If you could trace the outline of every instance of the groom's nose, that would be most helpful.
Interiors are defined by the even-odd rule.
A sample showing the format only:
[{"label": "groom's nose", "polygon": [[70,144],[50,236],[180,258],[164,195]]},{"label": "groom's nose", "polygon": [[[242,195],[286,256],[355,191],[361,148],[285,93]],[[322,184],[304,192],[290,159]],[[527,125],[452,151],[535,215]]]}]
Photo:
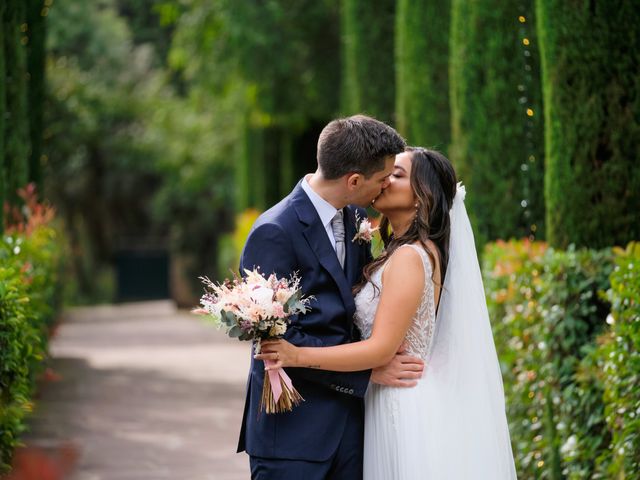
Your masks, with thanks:
[{"label": "groom's nose", "polygon": [[389,186],[390,182],[390,176],[386,176],[382,184],[382,188],[383,190]]}]

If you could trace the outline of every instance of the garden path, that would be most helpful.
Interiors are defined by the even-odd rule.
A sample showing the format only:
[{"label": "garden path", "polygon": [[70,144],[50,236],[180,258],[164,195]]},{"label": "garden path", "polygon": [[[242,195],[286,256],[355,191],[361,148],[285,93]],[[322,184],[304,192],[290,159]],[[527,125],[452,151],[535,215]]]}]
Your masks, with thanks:
[{"label": "garden path", "polygon": [[53,452],[65,441],[78,448],[78,460],[70,480],[238,480],[248,478],[248,460],[245,454],[234,454],[241,419],[249,357],[249,343],[234,341],[193,315],[176,310],[171,302],[161,301],[109,306],[75,308],[67,311],[50,345],[52,374],[40,386],[35,411],[30,422],[30,431],[23,437],[27,445]]}]

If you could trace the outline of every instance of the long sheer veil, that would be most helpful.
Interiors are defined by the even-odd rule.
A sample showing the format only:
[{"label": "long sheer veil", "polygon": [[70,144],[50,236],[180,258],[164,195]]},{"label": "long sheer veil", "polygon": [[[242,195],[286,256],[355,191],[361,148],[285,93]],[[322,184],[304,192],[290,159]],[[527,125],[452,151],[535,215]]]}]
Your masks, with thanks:
[{"label": "long sheer veil", "polygon": [[430,420],[427,435],[427,452],[431,452],[427,478],[500,480],[517,478],[510,441],[505,409],[503,384],[491,328],[473,234],[464,203],[466,192],[464,186],[458,184],[451,212],[450,256],[436,321],[436,330],[423,381],[427,383],[428,403],[425,407]]}]

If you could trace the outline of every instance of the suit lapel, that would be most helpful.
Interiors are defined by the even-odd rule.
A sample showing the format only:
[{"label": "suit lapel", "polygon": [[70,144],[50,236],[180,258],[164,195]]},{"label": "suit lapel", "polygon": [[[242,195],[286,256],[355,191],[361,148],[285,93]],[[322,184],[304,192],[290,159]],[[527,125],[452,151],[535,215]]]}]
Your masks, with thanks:
[{"label": "suit lapel", "polygon": [[[293,195],[294,206],[301,222],[306,225],[303,234],[322,267],[329,273],[338,287],[345,306],[348,312],[355,312],[355,305],[351,291],[351,285],[337,258],[335,251],[328,237],[315,208],[302,188],[299,183],[294,190]],[[350,269],[348,263],[353,255],[349,251],[350,240],[353,236],[349,237],[349,231],[345,223],[347,250],[345,262],[347,273]],[[347,209],[346,217],[350,214]]]}]

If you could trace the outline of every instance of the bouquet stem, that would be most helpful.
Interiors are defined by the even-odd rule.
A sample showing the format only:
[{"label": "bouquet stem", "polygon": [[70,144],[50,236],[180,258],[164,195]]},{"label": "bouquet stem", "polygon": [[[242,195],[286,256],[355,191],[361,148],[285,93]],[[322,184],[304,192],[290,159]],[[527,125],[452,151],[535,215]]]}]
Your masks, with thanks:
[{"label": "bouquet stem", "polygon": [[[264,380],[260,406],[260,410],[270,414],[292,411],[293,407],[305,400],[293,386],[291,380],[281,367],[280,369],[267,371]],[[265,366],[274,363],[265,359]]]}]

